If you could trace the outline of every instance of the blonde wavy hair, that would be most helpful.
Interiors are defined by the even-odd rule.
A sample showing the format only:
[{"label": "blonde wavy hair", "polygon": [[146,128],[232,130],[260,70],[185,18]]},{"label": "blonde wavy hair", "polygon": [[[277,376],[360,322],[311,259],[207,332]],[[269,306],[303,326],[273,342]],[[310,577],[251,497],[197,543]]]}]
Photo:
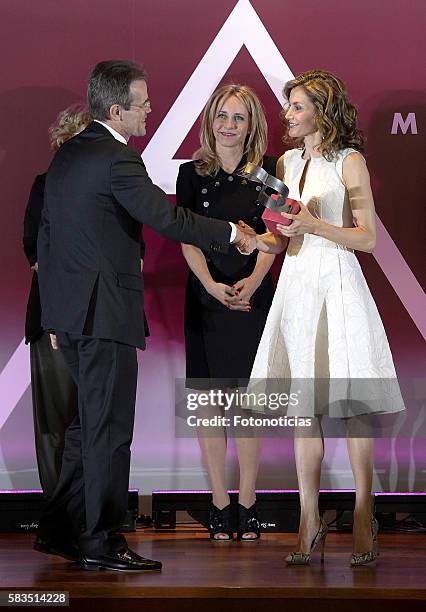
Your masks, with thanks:
[{"label": "blonde wavy hair", "polygon": [[84,130],[92,120],[90,115],[83,105],[73,105],[59,113],[54,123],[49,128],[49,137],[52,150],[56,152],[64,142]]},{"label": "blonde wavy hair", "polygon": [[234,96],[240,100],[247,109],[249,120],[249,128],[243,153],[247,157],[247,161],[261,166],[263,156],[267,147],[267,124],[262,104],[253,90],[245,85],[230,84],[220,88],[211,95],[204,108],[200,133],[200,148],[194,153],[193,158],[196,162],[196,171],[200,176],[215,175],[221,167],[220,159],[216,151],[216,143],[213,131],[213,124],[218,112],[228,98]]},{"label": "blonde wavy hair", "polygon": [[[337,77],[329,72],[321,70],[312,70],[301,74],[294,79],[287,82],[284,87],[283,92],[284,97],[289,100],[291,91],[297,87],[302,86],[308,97],[315,107],[315,120],[322,137],[322,143],[316,147],[329,162],[335,158],[336,153],[345,148],[353,148],[363,153],[364,148],[364,136],[357,126],[357,110],[348,98],[344,83]],[[284,143],[292,142],[298,148],[304,148],[303,139],[295,139],[290,137],[288,133],[288,123],[284,119],[286,110],[284,109],[281,114],[285,130],[283,138]]]}]

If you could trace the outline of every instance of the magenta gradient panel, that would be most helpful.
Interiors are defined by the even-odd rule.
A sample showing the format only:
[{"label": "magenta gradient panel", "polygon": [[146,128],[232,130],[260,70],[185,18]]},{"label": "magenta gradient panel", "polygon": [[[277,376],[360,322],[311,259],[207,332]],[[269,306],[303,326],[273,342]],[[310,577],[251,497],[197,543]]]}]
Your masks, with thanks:
[{"label": "magenta gradient panel", "polygon": [[[33,178],[47,169],[51,158],[46,130],[61,109],[84,98],[89,68],[102,59],[125,58],[143,62],[149,73],[149,93],[153,109],[147,124],[147,137],[131,143],[142,154],[237,4],[237,0],[206,0],[201,4],[195,0],[156,3],[146,0],[101,0],[60,2],[24,0],[1,0],[0,44],[3,69],[0,84],[0,107],[3,118],[0,147],[1,204],[0,275],[0,489],[37,489],[27,350],[21,345],[30,275],[21,247],[23,214]],[[344,80],[358,109],[367,140],[366,158],[370,170],[379,221],[379,243],[375,256],[360,254],[360,260],[387,331],[398,372],[401,377],[425,377],[426,352],[422,332],[425,328],[424,288],[426,277],[424,243],[424,162],[425,96],[421,77],[424,12],[424,0],[373,1],[309,0],[252,0],[250,6],[294,75],[317,66],[334,72]],[[183,326],[184,287],[187,270],[178,245],[164,240],[146,228],[147,252],[145,266],[146,310],[151,330],[147,351],[139,356],[140,372],[132,463],[132,484],[146,491],[154,489],[203,489],[208,488],[196,441],[174,438],[174,379],[184,375]],[[402,491],[425,489],[425,440],[416,439],[414,434],[398,441],[382,440],[377,443],[375,489]],[[279,155],[283,150],[279,117],[280,104],[253,57],[243,45],[224,73],[221,82],[242,82],[254,87],[265,105],[269,126],[269,153]],[[258,486],[267,489],[297,487],[291,441],[268,440],[264,442]],[[322,486],[331,489],[353,487],[344,443],[328,439]],[[198,118],[174,154],[175,159],[188,160],[197,146]],[[415,115],[418,130],[391,134],[395,113]],[[229,486],[238,486],[235,454],[231,448],[229,460]],[[173,117],[173,129],[179,130],[183,115]],[[282,263],[275,263],[275,275]],[[422,415],[413,415],[414,424]],[[247,27],[242,16],[241,29]]]}]

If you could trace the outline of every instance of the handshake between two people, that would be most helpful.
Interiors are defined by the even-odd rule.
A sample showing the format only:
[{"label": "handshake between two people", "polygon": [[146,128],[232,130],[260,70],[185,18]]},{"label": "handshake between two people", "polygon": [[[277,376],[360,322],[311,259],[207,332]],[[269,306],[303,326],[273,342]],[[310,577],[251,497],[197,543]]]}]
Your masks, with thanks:
[{"label": "handshake between two people", "polygon": [[255,231],[247,224],[240,220],[236,226],[237,232],[235,239],[232,243],[237,249],[240,253],[246,255],[250,255],[257,247],[257,235]]},{"label": "handshake between two people", "polygon": [[244,221],[239,221],[237,226],[237,234],[235,239],[232,244],[236,247],[241,254],[249,255],[256,249],[263,252],[276,254],[284,250],[287,239],[297,236],[318,231],[318,227],[321,223],[321,220],[311,214],[310,210],[301,202],[294,201],[296,205],[294,211],[297,214],[286,212],[278,212],[274,213],[274,223],[268,227],[274,228],[265,234],[259,235],[248,225]]}]

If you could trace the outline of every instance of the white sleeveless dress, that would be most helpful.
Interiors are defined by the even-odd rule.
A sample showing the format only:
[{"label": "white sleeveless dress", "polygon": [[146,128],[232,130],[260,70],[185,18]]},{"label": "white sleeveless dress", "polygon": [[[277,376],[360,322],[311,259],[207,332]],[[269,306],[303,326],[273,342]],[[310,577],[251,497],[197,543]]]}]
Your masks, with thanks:
[{"label": "white sleeveless dress", "polygon": [[[404,409],[389,345],[379,313],[353,250],[311,234],[290,239],[275,294],[253,366],[248,391],[253,392],[265,392],[274,388],[269,379],[290,382],[291,391],[303,381],[319,379],[334,380],[334,391],[330,391],[329,400],[319,406],[312,396],[309,400],[306,395],[296,406],[289,405],[286,412],[290,415],[311,416],[318,413],[336,417],[345,417],[372,412],[379,413],[397,412]],[[299,193],[299,185],[306,161],[302,159],[303,151],[298,149],[287,151],[284,156],[285,182],[289,189],[289,197],[303,202],[314,215],[331,224],[342,227],[353,227],[353,219],[342,175],[343,159],[355,150],[347,148],[341,151],[331,163],[323,157],[311,159],[301,197]],[[352,394],[353,401],[348,409],[347,402],[334,401],[342,396],[346,398]],[[365,383],[366,379],[376,379],[372,387]],[[276,388],[285,389],[280,383]]]}]

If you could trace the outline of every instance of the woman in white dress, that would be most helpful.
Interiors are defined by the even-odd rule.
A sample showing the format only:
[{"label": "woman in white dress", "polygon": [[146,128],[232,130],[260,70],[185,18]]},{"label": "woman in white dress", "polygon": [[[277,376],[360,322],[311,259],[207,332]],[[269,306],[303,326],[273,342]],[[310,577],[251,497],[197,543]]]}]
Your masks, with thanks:
[{"label": "woman in white dress", "polygon": [[[278,253],[288,246],[276,293],[268,317],[253,367],[250,386],[266,385],[268,379],[307,380],[327,379],[330,383],[342,380],[347,391],[354,380],[376,379],[378,385],[386,379],[396,379],[392,357],[381,319],[355,255],[355,250],[371,253],[376,242],[375,213],[368,170],[363,155],[363,137],[356,125],[357,111],[349,101],[343,83],[330,73],[314,70],[303,74],[286,84],[283,91],[289,103],[284,110],[286,133],[296,147],[286,152],[278,161],[277,174],[289,188],[289,197],[299,201],[301,209],[297,215],[282,214],[293,221],[289,226],[277,225],[280,235],[268,233],[258,237],[258,249],[267,253]],[[397,400],[384,403],[380,397],[374,402],[329,402],[326,411],[313,401],[289,409],[288,414],[311,417],[316,435],[304,435],[301,427],[296,429],[294,446],[301,507],[297,551],[287,557],[287,564],[308,564],[310,554],[317,544],[324,544],[328,526],[319,515],[318,501],[324,445],[321,418],[323,414],[347,419],[347,445],[356,487],[354,518],[352,567],[373,562],[377,555],[377,522],[372,514],[371,499],[374,442],[372,437],[354,437],[351,427],[362,422],[366,413],[395,412],[404,409],[399,394]]]}]

